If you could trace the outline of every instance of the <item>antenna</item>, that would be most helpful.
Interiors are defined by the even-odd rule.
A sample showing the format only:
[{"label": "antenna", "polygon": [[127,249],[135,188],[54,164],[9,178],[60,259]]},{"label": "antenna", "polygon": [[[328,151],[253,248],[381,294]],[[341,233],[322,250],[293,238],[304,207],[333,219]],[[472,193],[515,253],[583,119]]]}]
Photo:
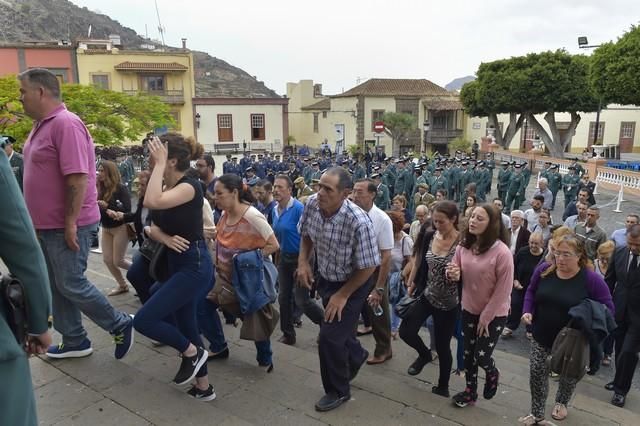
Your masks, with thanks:
[{"label": "antenna", "polygon": [[165,40],[164,38],[165,28],[162,26],[160,18],[159,10],[157,2],[157,0],[154,0],[157,14],[158,24],[158,30],[160,34],[162,42],[162,45],[165,46]]},{"label": "antenna", "polygon": [[87,38],[90,39],[91,37],[92,27],[91,23],[88,28],[88,33]]}]

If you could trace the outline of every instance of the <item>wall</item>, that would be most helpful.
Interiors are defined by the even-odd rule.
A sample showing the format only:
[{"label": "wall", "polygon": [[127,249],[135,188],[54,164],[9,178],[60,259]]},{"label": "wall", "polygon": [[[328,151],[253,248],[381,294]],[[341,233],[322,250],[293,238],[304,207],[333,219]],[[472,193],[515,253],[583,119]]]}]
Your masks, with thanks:
[{"label": "wall", "polygon": [[138,81],[139,72],[125,71],[118,71],[113,68],[124,61],[164,63],[176,62],[189,68],[184,72],[172,72],[162,71],[158,72],[166,75],[166,90],[184,90],[184,104],[171,104],[170,108],[180,114],[179,128],[174,129],[186,136],[195,136],[194,129],[194,116],[192,99],[195,95],[195,86],[193,70],[193,61],[191,53],[172,53],[120,51],[114,49],[112,53],[96,54],[86,54],[82,49],[78,49],[77,56],[79,80],[81,84],[92,84],[91,75],[95,73],[109,74],[110,89],[116,91],[139,90]]},{"label": "wall", "polygon": [[16,48],[0,48],[0,76],[3,76],[11,74],[17,74],[21,72],[20,65],[19,67],[18,53]]},{"label": "wall", "polygon": [[[386,112],[396,112],[396,100],[392,97],[365,97],[364,116],[364,140],[376,140],[375,133],[372,128],[372,110],[383,110]],[[390,156],[392,152],[392,140],[390,136],[383,132],[382,131],[380,139],[380,145],[384,146],[385,152]]]},{"label": "wall", "polygon": [[74,58],[75,54],[71,47],[34,48],[20,45],[21,46],[14,46],[0,47],[0,75],[17,74],[30,68],[36,68],[38,67],[50,69],[56,74],[62,75],[65,83],[77,83],[76,67]]},{"label": "wall", "polygon": [[[283,105],[257,105],[245,104],[243,105],[195,105],[195,111],[200,114],[200,126],[197,130],[197,140],[205,146],[205,150],[210,151],[214,150],[214,144],[220,143],[218,140],[218,129],[217,114],[232,114],[233,142],[220,142],[224,143],[237,143],[241,149],[245,140],[249,149],[265,149],[272,151],[280,152],[285,140],[285,130],[283,124]],[[250,118],[251,114],[265,114],[265,141],[251,141],[251,127]]]},{"label": "wall", "polygon": [[[610,105],[608,109],[602,110],[600,117],[600,122],[605,124],[603,138],[603,144],[608,144],[617,145],[619,142],[621,122],[636,122],[633,146],[633,152],[640,153],[640,107],[630,106]],[[596,113],[580,113],[581,120],[572,139],[571,148],[571,152],[580,153],[588,146],[590,122],[596,122]],[[466,138],[471,141],[475,139],[480,140],[485,134],[487,119],[486,117],[469,117],[466,121]],[[523,129],[516,134],[510,145],[510,150],[515,151],[519,149]],[[556,113],[556,122],[570,122],[570,115],[567,113]],[[506,113],[498,116],[498,122],[503,122],[505,127],[508,125],[509,117]],[[542,115],[537,115],[536,118],[548,132],[548,126]],[[480,123],[480,129],[473,129],[473,123]]]}]

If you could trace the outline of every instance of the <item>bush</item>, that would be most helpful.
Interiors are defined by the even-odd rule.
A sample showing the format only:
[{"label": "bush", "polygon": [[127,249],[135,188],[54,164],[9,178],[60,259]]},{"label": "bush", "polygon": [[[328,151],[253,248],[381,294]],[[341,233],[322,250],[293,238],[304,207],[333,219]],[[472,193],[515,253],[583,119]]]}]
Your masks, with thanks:
[{"label": "bush", "polygon": [[471,146],[471,142],[462,137],[458,137],[449,142],[449,150],[454,152],[458,150],[459,150],[466,153],[470,150]]}]

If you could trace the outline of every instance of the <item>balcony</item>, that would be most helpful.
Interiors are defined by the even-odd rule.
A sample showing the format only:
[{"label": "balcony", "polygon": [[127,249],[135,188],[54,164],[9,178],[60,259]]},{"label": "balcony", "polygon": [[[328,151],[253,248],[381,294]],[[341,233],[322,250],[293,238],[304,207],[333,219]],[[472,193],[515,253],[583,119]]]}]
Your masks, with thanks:
[{"label": "balcony", "polygon": [[457,137],[463,137],[463,130],[453,130],[437,129],[433,129],[435,130],[430,130],[428,136],[434,139],[453,139]]},{"label": "balcony", "polygon": [[178,90],[167,90],[161,91],[155,90],[151,91],[139,90],[123,90],[123,92],[129,95],[135,96],[139,93],[143,93],[152,96],[156,96],[160,98],[164,103],[171,104],[185,104],[184,95],[184,90],[180,89]]}]

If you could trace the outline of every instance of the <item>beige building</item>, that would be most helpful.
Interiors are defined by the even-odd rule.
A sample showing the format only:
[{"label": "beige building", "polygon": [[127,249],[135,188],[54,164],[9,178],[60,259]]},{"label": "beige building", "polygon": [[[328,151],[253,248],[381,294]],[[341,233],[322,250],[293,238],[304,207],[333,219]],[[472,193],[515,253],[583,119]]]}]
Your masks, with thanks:
[{"label": "beige building", "polygon": [[194,98],[193,102],[195,110],[196,139],[204,145],[206,151],[227,152],[241,152],[246,149],[254,151],[260,151],[281,152],[288,136],[288,98]]},{"label": "beige building", "polygon": [[[332,149],[344,149],[350,145],[383,146],[387,154],[397,154],[409,151],[433,150],[446,151],[448,142],[463,135],[464,123],[464,115],[457,95],[425,79],[371,79],[341,94],[323,97],[320,85],[308,80],[287,84],[287,95],[290,99],[290,131],[298,145],[305,143],[312,147],[317,147],[326,141]],[[374,123],[381,120],[385,112],[407,113],[415,117],[415,129],[403,140],[394,142],[386,132],[377,135],[374,131]],[[429,121],[430,131],[425,134],[422,129],[425,121]]]},{"label": "beige building", "polygon": [[170,106],[170,111],[176,124],[174,129],[186,136],[194,136],[195,121],[191,99],[195,96],[194,67],[192,54],[186,49],[168,52],[151,50],[123,50],[119,48],[119,37],[108,40],[94,40],[84,39],[78,40],[77,57],[78,75],[79,83],[87,85],[91,84],[107,89],[127,93],[133,95],[142,92],[157,96]]},{"label": "beige building", "polygon": [[[636,128],[640,120],[640,107],[633,106],[610,105],[605,109],[601,110],[597,140],[604,145],[619,145],[621,153],[640,152],[640,135]],[[567,151],[578,154],[593,144],[595,131],[596,113],[580,113],[581,120],[576,129]],[[515,136],[510,145],[510,150],[524,152],[529,151],[540,138],[537,134],[525,121],[521,129]],[[466,124],[466,139],[480,141],[481,137],[488,136],[487,130],[488,122],[486,117],[469,117]],[[570,122],[570,115],[566,113],[556,113],[556,120],[560,132],[566,131]],[[497,117],[501,127],[508,125],[509,117],[506,113]],[[535,117],[548,132],[549,128],[542,114]]]}]

